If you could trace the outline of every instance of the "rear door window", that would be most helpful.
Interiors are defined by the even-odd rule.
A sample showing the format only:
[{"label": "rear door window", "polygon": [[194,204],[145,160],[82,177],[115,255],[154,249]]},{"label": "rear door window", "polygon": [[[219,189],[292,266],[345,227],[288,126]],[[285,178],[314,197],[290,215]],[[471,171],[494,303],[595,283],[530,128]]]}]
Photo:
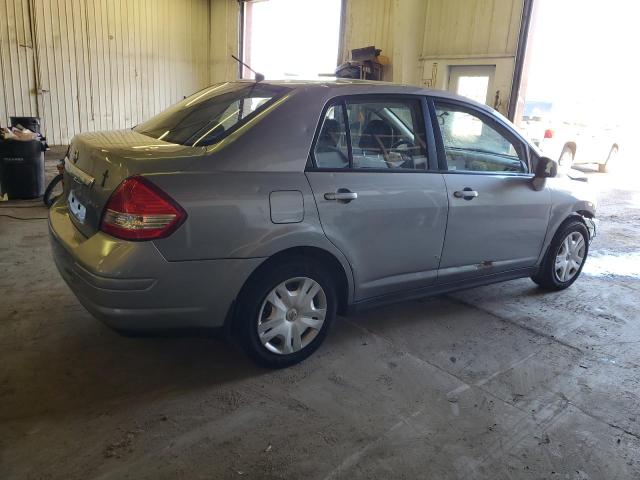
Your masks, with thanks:
[{"label": "rear door window", "polygon": [[347,140],[347,133],[345,123],[345,115],[344,105],[341,103],[332,106],[327,109],[316,143],[314,151],[315,160],[318,168],[333,169],[349,168],[349,152]]},{"label": "rear door window", "polygon": [[355,98],[346,102],[353,159],[353,169],[396,169],[427,170],[427,160],[424,123],[420,101],[416,99],[403,99],[359,100]]},{"label": "rear door window", "polygon": [[348,168],[366,170],[427,170],[428,166],[424,119],[420,100],[405,97],[399,98],[383,96],[378,99],[368,96],[364,98],[351,97],[328,108],[325,114],[316,142],[314,153],[316,167],[323,169]]}]

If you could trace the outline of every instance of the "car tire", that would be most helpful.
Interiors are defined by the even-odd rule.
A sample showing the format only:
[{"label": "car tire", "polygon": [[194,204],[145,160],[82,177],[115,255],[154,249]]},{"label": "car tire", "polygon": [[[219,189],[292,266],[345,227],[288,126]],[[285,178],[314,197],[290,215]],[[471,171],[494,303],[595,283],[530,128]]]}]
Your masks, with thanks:
[{"label": "car tire", "polygon": [[[580,274],[588,255],[589,245],[589,236],[588,229],[581,220],[569,220],[558,229],[549,247],[538,272],[531,279],[542,288],[546,290],[556,291],[566,289],[574,283]],[[581,238],[581,244],[573,244]]]},{"label": "car tire", "polygon": [[274,263],[262,269],[250,279],[239,296],[234,321],[234,330],[236,338],[247,354],[259,365],[270,368],[284,368],[300,362],[312,354],[323,342],[335,318],[337,309],[337,296],[333,280],[329,271],[319,263],[304,257],[291,257],[281,262]]},{"label": "car tire", "polygon": [[598,169],[600,173],[611,173],[615,168],[617,163],[618,157],[618,146],[612,146],[606,161],[604,164],[598,164]]},{"label": "car tire", "polygon": [[570,169],[572,166],[574,161],[575,155],[574,151],[568,146],[565,146],[562,151],[558,161],[558,165],[566,169]]}]

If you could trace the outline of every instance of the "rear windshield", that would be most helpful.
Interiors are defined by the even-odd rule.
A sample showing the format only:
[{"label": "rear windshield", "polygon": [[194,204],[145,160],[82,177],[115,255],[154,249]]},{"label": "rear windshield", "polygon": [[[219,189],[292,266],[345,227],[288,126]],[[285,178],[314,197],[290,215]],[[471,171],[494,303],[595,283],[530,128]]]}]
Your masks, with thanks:
[{"label": "rear windshield", "polygon": [[233,130],[284,95],[289,90],[285,87],[255,83],[244,84],[240,83],[224,83],[209,87],[187,98],[145,122],[134,127],[134,131],[168,142],[191,146],[210,145],[219,141]]}]

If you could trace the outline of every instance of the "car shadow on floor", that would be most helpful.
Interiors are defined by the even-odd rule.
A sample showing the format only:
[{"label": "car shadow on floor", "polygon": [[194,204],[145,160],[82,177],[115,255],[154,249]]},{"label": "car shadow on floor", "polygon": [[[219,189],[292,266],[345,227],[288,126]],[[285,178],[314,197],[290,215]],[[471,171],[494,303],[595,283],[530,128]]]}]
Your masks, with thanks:
[{"label": "car shadow on floor", "polygon": [[[49,325],[49,334],[36,336],[27,344],[5,350],[7,374],[0,378],[0,400],[4,405],[0,418],[9,419],[41,414],[45,412],[66,413],[78,408],[95,408],[116,403],[134,404],[172,395],[183,395],[204,391],[222,392],[238,386],[260,383],[259,378],[274,375],[274,371],[258,367],[237,347],[222,339],[182,332],[177,336],[153,335],[131,338],[125,337],[100,324],[69,297],[69,303],[63,302],[48,314],[55,318]],[[360,345],[375,330],[378,335],[387,336],[386,331],[393,328],[396,336],[411,331],[420,323],[420,328],[426,336],[441,317],[456,318],[456,312],[468,311],[471,307],[446,296],[390,305],[337,320],[325,343],[314,356],[286,372],[294,375],[309,368],[320,368],[337,358],[348,357],[350,350]],[[532,286],[521,293],[538,296],[544,293]],[[313,360],[321,354],[322,362]]]},{"label": "car shadow on floor", "polygon": [[[324,345],[308,360],[281,373],[256,366],[240,348],[221,338],[175,332],[172,337],[166,334],[125,337],[111,330],[94,319],[70,298],[67,307],[64,302],[49,313],[52,319],[47,321],[49,332],[44,335],[30,335],[31,339],[21,344],[13,342],[5,350],[5,367],[0,378],[0,400],[4,405],[0,419],[8,420],[47,414],[65,414],[84,409],[97,410],[116,404],[126,405],[128,409],[154,399],[208,392],[219,394],[225,390],[263,383],[259,378],[274,375],[295,375],[310,368],[320,368],[334,357],[348,355],[351,347],[359,345],[360,337],[368,335],[359,328],[354,328],[350,317],[347,321],[339,317]],[[386,307],[391,316],[410,322],[411,316],[406,313],[412,309],[412,301]],[[366,312],[357,316],[357,320],[371,316],[371,320],[377,324],[376,316]],[[40,319],[23,318],[22,323],[41,323]],[[313,361],[319,355],[323,356],[323,362]]]},{"label": "car shadow on floor", "polygon": [[104,327],[85,312],[78,312],[83,318],[72,322],[87,324],[78,330],[53,335],[48,340],[41,337],[31,344],[5,350],[4,374],[0,379],[0,401],[4,406],[0,418],[9,419],[37,415],[45,412],[66,413],[84,407],[96,408],[115,402],[143,402],[172,393],[181,394],[209,388],[222,388],[226,385],[249,378],[267,374],[268,370],[257,367],[235,346],[215,338],[167,337],[126,338]]}]

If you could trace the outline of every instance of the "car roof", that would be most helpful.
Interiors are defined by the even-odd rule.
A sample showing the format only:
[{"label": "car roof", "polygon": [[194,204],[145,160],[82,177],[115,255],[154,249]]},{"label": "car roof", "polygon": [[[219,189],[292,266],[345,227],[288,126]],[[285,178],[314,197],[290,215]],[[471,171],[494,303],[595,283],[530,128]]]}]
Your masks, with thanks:
[{"label": "car roof", "polygon": [[[328,88],[332,95],[371,94],[406,94],[423,95],[459,101],[470,104],[493,114],[499,113],[492,108],[468,98],[443,90],[422,87],[414,85],[368,80],[337,78],[331,78],[312,80],[262,80],[261,84],[287,87],[296,90],[317,91],[326,96]],[[234,83],[254,83],[254,80],[238,80]]]}]

